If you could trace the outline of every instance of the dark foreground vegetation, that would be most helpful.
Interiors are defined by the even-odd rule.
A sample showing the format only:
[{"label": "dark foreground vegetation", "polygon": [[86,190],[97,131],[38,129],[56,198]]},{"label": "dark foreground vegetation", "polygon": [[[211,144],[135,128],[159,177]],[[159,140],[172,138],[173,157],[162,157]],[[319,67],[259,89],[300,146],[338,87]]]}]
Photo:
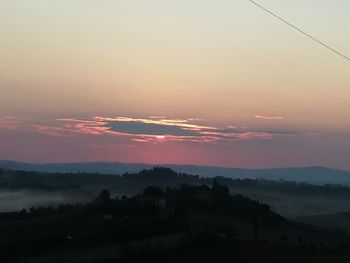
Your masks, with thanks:
[{"label": "dark foreground vegetation", "polygon": [[[237,194],[230,194],[230,188],[215,180],[205,184],[198,184],[206,179],[176,174],[176,179],[194,180],[195,184],[182,184],[176,187],[147,186],[140,194],[115,196],[108,190],[102,190],[93,201],[83,204],[73,204],[50,207],[33,208],[14,212],[0,213],[0,262],[75,262],[238,262],[329,262],[350,262],[350,239],[345,233],[290,221],[272,211],[269,206]],[[142,180],[149,176],[161,180],[164,173],[173,173],[171,170],[157,168],[149,171],[143,171],[140,178],[130,176],[129,180]],[[174,173],[168,179],[174,181]],[[62,182],[61,187],[67,187]],[[115,180],[121,180],[117,176]],[[63,175],[53,175],[59,177]]]}]

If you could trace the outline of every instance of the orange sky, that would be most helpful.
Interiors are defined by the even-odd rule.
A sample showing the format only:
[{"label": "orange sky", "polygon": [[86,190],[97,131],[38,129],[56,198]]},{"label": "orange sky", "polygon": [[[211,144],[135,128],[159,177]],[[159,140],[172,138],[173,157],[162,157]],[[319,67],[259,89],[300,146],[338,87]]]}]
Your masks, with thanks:
[{"label": "orange sky", "polygon": [[[125,161],[214,164],[228,166],[263,167],[298,165],[323,165],[350,169],[346,157],[350,152],[350,121],[350,91],[350,63],[271,17],[246,1],[206,0],[152,1],[103,1],[77,0],[47,1],[3,0],[0,4],[0,33],[1,37],[0,56],[0,158],[43,162],[50,161],[118,160]],[[324,0],[292,1],[263,0],[259,2],[345,54],[350,55],[349,13],[350,4],[347,0],[328,1]],[[189,131],[178,125],[169,130],[168,124],[154,122],[150,116],[163,116],[163,120],[181,120],[191,125],[213,127],[217,133],[215,139],[206,140],[203,129],[197,134],[178,139]],[[82,126],[86,122],[96,122],[96,117],[117,119],[123,117],[130,119],[121,126],[116,121],[96,126],[105,131],[100,134],[85,133],[61,119],[73,119]],[[224,139],[219,136],[232,134]]]}]

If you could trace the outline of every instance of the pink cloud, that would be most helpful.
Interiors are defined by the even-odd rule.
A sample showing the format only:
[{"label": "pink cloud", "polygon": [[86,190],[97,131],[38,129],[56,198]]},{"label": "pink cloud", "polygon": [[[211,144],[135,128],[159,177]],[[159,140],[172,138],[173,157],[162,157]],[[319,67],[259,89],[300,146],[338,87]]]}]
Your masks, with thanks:
[{"label": "pink cloud", "polygon": [[165,119],[167,118],[154,119],[150,118],[150,119],[139,118],[121,117],[112,118],[104,117],[96,117],[94,118],[96,121],[109,122],[135,122],[147,124],[155,124],[167,126],[175,126],[180,127],[186,129],[192,130],[211,129],[216,129],[216,127],[210,126],[197,125],[189,122],[192,119]]},{"label": "pink cloud", "polygon": [[17,120],[13,117],[9,116],[2,116],[4,117],[0,117],[0,129],[9,130],[14,130],[18,129],[19,126],[21,126],[21,122]]},{"label": "pink cloud", "polygon": [[59,127],[42,125],[35,125],[37,124],[28,126],[28,129],[33,131],[39,133],[50,136],[55,136],[64,137],[71,136],[68,131],[67,131],[63,128]]},{"label": "pink cloud", "polygon": [[254,117],[258,119],[273,120],[282,120],[285,118],[281,116],[265,116],[257,115]]},{"label": "pink cloud", "polygon": [[[75,132],[80,132],[84,134],[97,135],[103,134],[113,136],[123,136],[130,137],[132,141],[141,143],[150,142],[156,143],[171,142],[186,142],[211,143],[228,140],[239,140],[262,139],[269,139],[273,137],[273,135],[267,132],[241,131],[235,126],[227,126],[223,128],[212,126],[195,124],[188,119],[167,119],[163,117],[158,119],[151,118],[147,119],[143,118],[117,117],[115,118],[105,117],[94,117],[93,120],[84,120],[80,122],[76,119],[60,119],[63,121],[73,123],[68,127],[75,130]],[[143,133],[141,129],[139,133],[133,133],[113,131],[108,125],[108,123],[117,123],[120,122],[150,124],[150,125],[154,124],[164,126],[172,126],[184,131],[194,131],[196,135],[153,134]],[[227,129],[232,129],[232,131],[228,133]]]},{"label": "pink cloud", "polygon": [[[10,129],[25,130],[38,133],[49,136],[58,136],[62,137],[83,135],[90,136],[99,136],[122,137],[130,142],[139,143],[155,143],[178,142],[211,143],[217,143],[226,141],[239,140],[270,139],[275,136],[283,136],[283,134],[256,131],[239,128],[233,125],[221,127],[202,124],[198,124],[198,120],[190,119],[168,119],[163,117],[155,118],[142,118],[120,117],[111,118],[98,116],[87,119],[63,118],[59,119],[52,125],[48,125],[33,123],[17,120],[11,117],[0,117],[0,129]],[[255,116],[258,118],[270,118],[274,119],[283,117],[271,117]]]},{"label": "pink cloud", "polygon": [[35,124],[29,123],[26,121],[16,119],[13,117],[0,117],[0,129],[7,130],[23,130],[32,132],[39,133],[46,135],[55,136],[67,136],[67,132],[64,128],[55,126],[44,125],[40,124]]},{"label": "pink cloud", "polygon": [[167,117],[163,116],[151,116],[148,118],[153,119],[164,119]]}]

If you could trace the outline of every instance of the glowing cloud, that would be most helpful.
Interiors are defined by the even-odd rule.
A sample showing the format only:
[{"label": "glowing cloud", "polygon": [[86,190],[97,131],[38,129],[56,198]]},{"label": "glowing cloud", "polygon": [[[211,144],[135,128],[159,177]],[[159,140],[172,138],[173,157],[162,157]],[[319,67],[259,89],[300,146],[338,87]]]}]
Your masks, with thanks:
[{"label": "glowing cloud", "polygon": [[187,142],[211,143],[228,140],[267,139],[272,138],[272,134],[265,132],[241,130],[235,126],[229,126],[221,128],[197,123],[201,120],[195,119],[168,119],[164,117],[137,118],[125,117],[117,117],[113,118],[107,117],[95,117],[91,120],[67,119],[58,119],[64,123],[64,127],[72,132],[90,135],[100,135],[119,136],[130,137],[132,141],[142,143],[151,142],[155,143],[172,142],[170,141]]},{"label": "glowing cloud", "polygon": [[[127,141],[137,143],[155,143],[178,142],[215,143],[238,140],[269,139],[278,136],[305,135],[303,133],[268,130],[262,131],[249,129],[242,127],[242,128],[232,125],[222,127],[209,125],[206,125],[203,120],[195,119],[168,119],[164,117],[135,118],[127,117],[115,117],[113,118],[100,116],[87,119],[66,118],[56,119],[54,125],[47,125],[40,123],[29,123],[24,121],[20,121],[10,117],[0,117],[0,129],[5,130],[23,130],[42,134],[48,136],[52,136],[69,137],[82,135],[87,136],[96,136],[119,137],[123,138]],[[275,119],[283,119],[283,117],[277,117],[255,116],[256,118],[277,120]]]}]

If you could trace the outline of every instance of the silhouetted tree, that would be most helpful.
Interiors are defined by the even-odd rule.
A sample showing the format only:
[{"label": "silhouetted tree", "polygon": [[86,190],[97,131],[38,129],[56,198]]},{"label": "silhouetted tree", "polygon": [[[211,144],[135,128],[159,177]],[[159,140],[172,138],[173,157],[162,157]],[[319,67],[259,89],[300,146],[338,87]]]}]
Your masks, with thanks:
[{"label": "silhouetted tree", "polygon": [[143,194],[149,196],[151,196],[155,198],[162,198],[164,196],[164,192],[160,187],[156,186],[150,186],[148,187],[143,190]]},{"label": "silhouetted tree", "polygon": [[105,204],[109,203],[111,199],[110,198],[110,194],[108,190],[105,189],[101,191],[99,195],[95,201],[100,204]]},{"label": "silhouetted tree", "polygon": [[223,185],[221,185],[215,180],[212,186],[212,190],[213,196],[214,198],[219,197],[225,197],[229,196],[229,188],[227,186]]}]

